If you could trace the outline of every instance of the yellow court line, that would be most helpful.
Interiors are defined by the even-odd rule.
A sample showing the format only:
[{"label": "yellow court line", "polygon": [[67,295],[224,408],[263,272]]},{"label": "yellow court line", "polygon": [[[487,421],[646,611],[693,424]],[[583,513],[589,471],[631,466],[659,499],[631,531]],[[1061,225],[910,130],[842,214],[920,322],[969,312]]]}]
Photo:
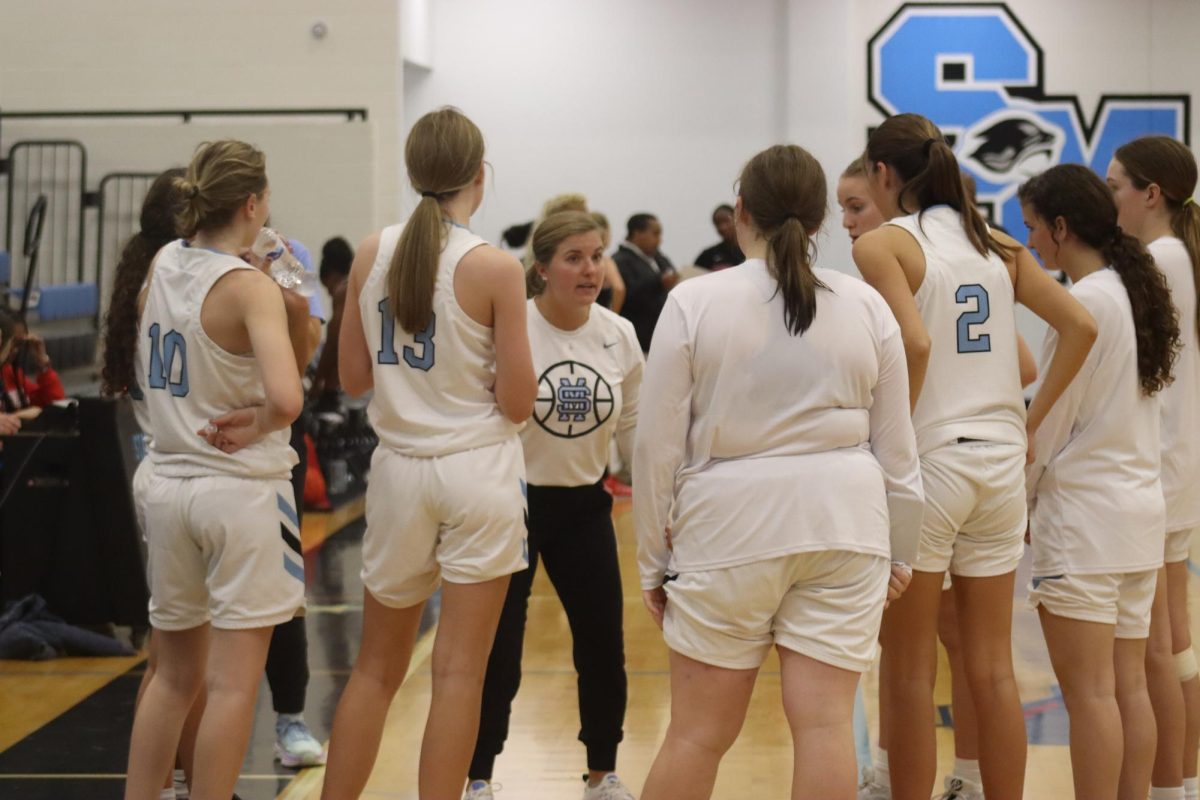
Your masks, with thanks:
[{"label": "yellow court line", "polygon": [[[325,769],[323,765],[302,770],[285,788],[282,793],[277,796],[277,800],[308,800],[315,797],[322,784]],[[406,683],[431,656],[438,625],[435,623],[417,643],[414,649],[405,678]]]}]

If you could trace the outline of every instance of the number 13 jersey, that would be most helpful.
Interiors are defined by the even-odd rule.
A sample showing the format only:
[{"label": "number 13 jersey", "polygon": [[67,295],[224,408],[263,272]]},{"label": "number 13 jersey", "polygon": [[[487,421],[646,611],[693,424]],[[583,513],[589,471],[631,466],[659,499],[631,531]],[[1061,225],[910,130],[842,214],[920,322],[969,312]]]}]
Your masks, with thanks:
[{"label": "number 13 jersey", "polygon": [[286,429],[269,434],[251,446],[229,455],[204,441],[197,433],[213,418],[236,409],[264,404],[265,393],[257,360],[251,355],[237,355],[220,348],[202,329],[201,312],[205,299],[218,280],[233,270],[254,268],[232,255],[190,246],[181,239],[167,244],[157,255],[140,323],[137,356],[138,388],[144,396],[152,441],[149,453],[155,475],[180,478],[219,475],[250,478],[287,479],[298,458],[289,445],[289,433]]},{"label": "number 13 jersey", "polygon": [[889,223],[910,233],[922,249],[926,263],[925,275],[914,299],[931,340],[931,350],[923,386],[912,418],[921,455],[962,438],[998,443],[1025,445],[1025,409],[1019,372],[1014,311],[1014,287],[1006,265],[994,252],[982,257],[966,236],[959,213],[943,204],[909,216],[893,219]]},{"label": "number 13 jersey", "polygon": [[440,254],[434,291],[432,320],[424,330],[411,335],[400,327],[388,303],[387,274],[404,225],[391,226],[382,230],[377,256],[359,296],[359,305],[373,369],[374,391],[367,414],[382,444],[404,455],[419,457],[440,456],[496,444],[516,435],[521,428],[504,417],[496,403],[494,388],[496,377],[494,330],[471,319],[456,301],[453,278],[459,262],[471,250],[488,242],[460,226],[447,223],[445,243]]}]

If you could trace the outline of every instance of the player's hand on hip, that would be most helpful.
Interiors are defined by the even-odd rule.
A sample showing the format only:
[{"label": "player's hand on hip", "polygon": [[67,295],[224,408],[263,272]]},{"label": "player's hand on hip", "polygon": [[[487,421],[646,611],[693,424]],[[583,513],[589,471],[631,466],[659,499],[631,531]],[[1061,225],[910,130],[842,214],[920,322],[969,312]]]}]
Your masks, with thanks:
[{"label": "player's hand on hip", "polygon": [[249,407],[235,410],[211,419],[208,426],[196,432],[211,445],[227,453],[234,453],[257,442],[263,435],[259,422],[258,407]]},{"label": "player's hand on hip", "polygon": [[912,578],[912,570],[909,565],[893,562],[890,567],[890,572],[885,608],[901,596],[908,587]]},{"label": "player's hand on hip", "polygon": [[647,590],[643,590],[643,600],[650,614],[658,627],[662,630],[663,624],[663,618],[667,602],[667,596],[664,587],[661,586],[654,589]]}]

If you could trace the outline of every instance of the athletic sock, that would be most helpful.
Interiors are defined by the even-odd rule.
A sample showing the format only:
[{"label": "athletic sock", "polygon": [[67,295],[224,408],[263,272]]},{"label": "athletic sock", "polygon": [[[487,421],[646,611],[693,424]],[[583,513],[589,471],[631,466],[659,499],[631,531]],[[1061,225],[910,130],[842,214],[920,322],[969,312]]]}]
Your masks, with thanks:
[{"label": "athletic sock", "polygon": [[1182,786],[1168,788],[1152,787],[1150,791],[1149,800],[1185,800],[1184,788]]},{"label": "athletic sock", "polygon": [[888,755],[886,751],[877,747],[875,750],[873,768],[874,782],[883,787],[890,788],[890,776],[888,762]]},{"label": "athletic sock", "polygon": [[961,778],[978,786],[982,783],[978,759],[964,759],[956,758],[955,761],[952,776]]},{"label": "athletic sock", "polygon": [[1184,778],[1184,791],[1186,800],[1200,800],[1200,777]]},{"label": "athletic sock", "polygon": [[165,788],[160,791],[160,795],[159,800],[176,800],[176,794],[174,788]]},{"label": "athletic sock", "polygon": [[190,791],[184,770],[180,769],[175,769],[173,773],[174,789],[174,796],[175,800],[189,800],[190,796]]}]

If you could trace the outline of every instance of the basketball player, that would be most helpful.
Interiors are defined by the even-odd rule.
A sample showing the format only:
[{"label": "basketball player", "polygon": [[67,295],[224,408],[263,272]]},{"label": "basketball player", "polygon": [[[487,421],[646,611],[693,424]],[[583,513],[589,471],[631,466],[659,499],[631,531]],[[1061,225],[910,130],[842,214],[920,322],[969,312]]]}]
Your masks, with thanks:
[{"label": "basketball player", "polygon": [[611,227],[606,215],[598,211],[591,211],[591,215],[599,226],[605,252],[604,263],[604,284],[597,302],[602,306],[608,308],[618,314],[623,305],[626,292],[625,285],[615,262],[608,253],[608,249],[611,243]]},{"label": "basketball player", "polygon": [[1146,245],[1167,281],[1178,316],[1183,345],[1173,368],[1175,380],[1162,391],[1162,481],[1166,510],[1165,572],[1160,573],[1152,618],[1147,668],[1159,733],[1153,786],[1172,787],[1183,785],[1190,800],[1200,799],[1200,783],[1197,779],[1197,754],[1200,747],[1200,680],[1191,641],[1188,602],[1189,573],[1187,567],[1193,530],[1200,524],[1200,437],[1200,348],[1197,343],[1197,271],[1200,267],[1200,212],[1192,197],[1197,181],[1197,163],[1188,148],[1170,137],[1153,136],[1138,139],[1119,147],[1108,169],[1108,185],[1113,189],[1121,227]]},{"label": "basketball player", "polygon": [[641,580],[646,602],[670,649],[672,704],[670,727],[642,792],[642,800],[692,800],[711,796],[720,759],[738,736],[759,667],[773,645],[780,655],[784,705],[794,740],[793,799],[850,800],[856,790],[852,713],[858,676],[870,666],[885,600],[902,592],[910,577],[906,564],[889,567],[889,558],[906,561],[915,555],[923,504],[902,344],[894,318],[875,290],[846,274],[813,268],[813,240],[824,220],[826,188],[820,165],[797,146],[775,146],[758,154],[743,168],[735,210],[738,243],[748,259],[740,266],[679,286],[669,297],[653,338],[641,403],[634,462],[634,496]]},{"label": "basketball player", "polygon": [[177,228],[186,238],[169,243],[156,256],[140,299],[142,309],[137,349],[137,387],[144,396],[152,441],[149,453],[152,473],[138,495],[148,540],[148,569],[151,587],[150,620],[156,631],[158,664],[135,715],[126,788],[126,800],[157,798],[173,762],[185,717],[204,683],[207,697],[196,737],[195,760],[205,766],[193,776],[192,797],[196,800],[226,800],[232,793],[248,743],[259,679],[274,626],[304,611],[304,587],[289,473],[296,458],[285,431],[300,411],[302,396],[281,293],[272,280],[236,255],[250,246],[270,211],[264,154],[241,141],[202,144],[178,187],[185,203]]},{"label": "basketball player", "polygon": [[490,799],[493,764],[507,737],[512,702],[519,687],[527,605],[539,555],[564,607],[572,633],[574,662],[579,676],[580,737],[587,749],[588,780],[583,800],[632,800],[633,796],[614,772],[626,705],[621,582],[611,513],[612,496],[602,487],[613,433],[626,463],[631,457],[644,360],[632,324],[595,302],[603,280],[606,255],[600,228],[593,216],[576,210],[551,214],[533,231],[531,281],[536,293],[527,306],[529,336],[535,372],[541,376],[533,422],[521,432],[528,483],[530,568],[512,576],[485,679],[480,731],[469,773],[468,800]]},{"label": "basketball player", "polygon": [[[955,761],[953,772],[944,778],[944,791],[938,800],[983,800],[978,758],[978,727],[959,640],[951,578],[946,572],[939,609],[938,636],[945,647],[950,667]],[[842,223],[853,243],[861,235],[882,225],[884,220],[871,198],[865,166],[861,157],[850,163],[839,178],[836,197],[843,212]],[[865,773],[863,785],[859,789],[858,800],[890,800],[891,794],[886,739],[886,703],[881,693],[879,708],[880,720],[879,743],[870,772]],[[1022,387],[1027,387],[1037,379],[1037,364],[1024,338],[1017,334],[1018,357]],[[972,182],[967,184],[969,194],[973,197]]]},{"label": "basketball player", "polygon": [[484,198],[484,141],[478,127],[456,109],[444,108],[420,117],[406,142],[406,167],[421,200],[406,224],[388,227],[360,244],[350,275],[339,352],[339,373],[344,390],[354,397],[374,387],[368,416],[381,441],[372,458],[363,553],[364,611],[362,645],[335,717],[322,798],[338,800],[360,796],[375,761],[388,707],[406,674],[425,601],[442,585],[441,615],[432,657],[432,700],[421,752],[418,793],[424,798],[460,797],[477,732],[484,672],[511,573],[526,569],[524,466],[518,430],[532,410],[536,389],[526,329],[525,278],[518,260],[490,246],[466,226]]},{"label": "basketball player", "polygon": [[[1021,800],[1024,774],[1026,729],[1011,666],[1011,611],[1015,568],[1023,553],[1026,514],[1023,490],[1026,443],[1081,365],[1095,336],[1095,323],[1080,304],[1050,278],[1027,251],[1008,236],[989,230],[966,192],[954,153],[933,124],[916,114],[891,117],[872,133],[865,156],[872,199],[889,223],[858,238],[852,251],[861,273],[889,302],[903,333],[926,502],[920,550],[910,591],[886,613],[883,626],[883,673],[892,796],[898,800],[927,800],[932,789],[936,764],[932,693],[936,670],[936,628],[944,572],[953,573],[961,645],[980,730],[989,732],[979,742],[981,777],[988,800]],[[1023,302],[1060,334],[1060,346],[1026,418],[1018,361],[1013,301]]]},{"label": "basketball player", "polygon": [[[1146,687],[1145,659],[1151,608],[1164,551],[1165,507],[1160,479],[1159,392],[1172,381],[1171,364],[1180,346],[1178,322],[1166,280],[1142,245],[1119,227],[1111,192],[1092,171],[1081,165],[1058,165],[1028,181],[1018,191],[1031,246],[1048,269],[1063,269],[1073,282],[1071,292],[1097,320],[1099,335],[1082,369],[1044,421],[1035,438],[1035,459],[1027,471],[1033,565],[1029,603],[1037,609],[1070,719],[1070,750],[1076,797],[1102,800],[1183,799],[1183,787],[1150,790],[1155,738],[1153,713]],[[1042,360],[1051,359],[1058,339],[1050,333]]]},{"label": "basketball player", "polygon": [[[159,175],[149,187],[141,209],[139,230],[125,243],[114,274],[112,292],[104,322],[104,349],[101,376],[101,392],[108,397],[130,396],[134,414],[148,447],[150,441],[150,423],[144,397],[137,389],[135,362],[138,342],[139,296],[154,257],[161,248],[177,238],[175,231],[176,220],[185,203],[176,181],[187,174],[183,168],[172,168]],[[196,728],[204,702],[199,698],[182,729],[177,761],[181,766],[164,784],[159,800],[176,800],[175,775],[187,794],[183,765],[191,774]],[[153,628],[148,641],[148,657],[138,691],[136,707],[157,668],[159,653]],[[143,457],[134,473],[132,487],[134,497],[142,497],[151,476],[150,459]],[[146,537],[141,503],[135,505],[140,532]]]}]

